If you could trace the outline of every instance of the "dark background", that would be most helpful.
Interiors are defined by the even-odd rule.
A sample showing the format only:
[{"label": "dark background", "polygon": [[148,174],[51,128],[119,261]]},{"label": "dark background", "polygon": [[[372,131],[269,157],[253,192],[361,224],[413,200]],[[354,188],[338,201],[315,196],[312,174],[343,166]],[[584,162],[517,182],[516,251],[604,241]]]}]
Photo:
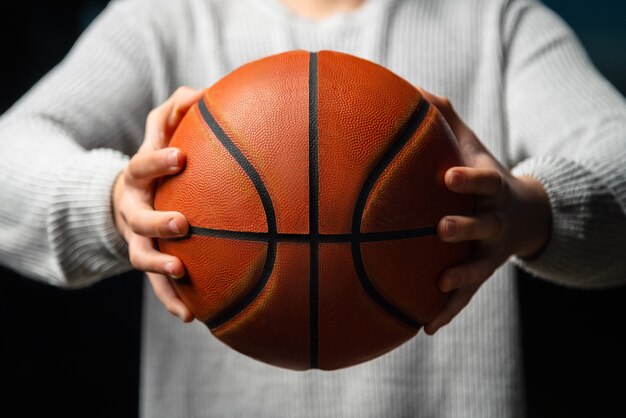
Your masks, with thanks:
[{"label": "dark background", "polygon": [[[59,289],[22,278],[12,272],[0,269],[0,383],[4,389],[0,392],[1,412],[16,411],[15,416],[61,415],[65,416],[112,417],[136,416],[139,378],[139,335],[142,275],[134,273],[110,279],[80,291]],[[626,344],[621,337],[626,310],[626,288],[596,291],[579,291],[558,287],[520,273],[518,281],[521,300],[527,404],[529,417],[626,417],[626,409],[623,405],[626,387]],[[0,2],[2,48],[0,113],[4,111],[65,55],[79,34],[106,4],[103,0],[32,0],[28,2]],[[560,14],[576,31],[597,67],[622,93],[626,93],[626,3],[606,0],[586,1],[549,0],[545,2]]]}]

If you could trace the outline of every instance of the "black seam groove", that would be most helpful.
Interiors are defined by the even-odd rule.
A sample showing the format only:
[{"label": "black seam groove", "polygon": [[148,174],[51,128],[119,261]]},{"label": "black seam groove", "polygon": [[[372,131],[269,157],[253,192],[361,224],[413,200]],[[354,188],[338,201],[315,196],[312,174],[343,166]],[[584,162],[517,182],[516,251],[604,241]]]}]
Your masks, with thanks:
[{"label": "black seam groove", "polygon": [[318,68],[317,53],[310,53],[309,66],[309,180],[309,201],[310,271],[309,294],[310,368],[319,368],[319,261],[319,179],[318,148]]},{"label": "black seam groove", "polygon": [[[227,230],[198,227],[190,225],[188,234],[183,239],[192,235],[246,241],[269,242],[286,242],[309,243],[313,240],[311,234],[303,234],[281,233],[272,234],[265,232],[254,232]],[[385,241],[407,239],[436,235],[436,227],[431,227],[419,228],[408,230],[401,230],[361,233],[362,234],[317,234],[317,243],[337,243],[370,242]]]},{"label": "black seam groove", "polygon": [[428,112],[430,105],[426,100],[422,99],[408,120],[405,127],[400,133],[395,141],[370,173],[361,190],[353,213],[352,234],[356,239],[351,242],[352,257],[360,283],[368,295],[382,308],[404,324],[412,328],[419,329],[422,325],[393,304],[377,291],[369,278],[365,269],[360,246],[361,238],[364,234],[360,230],[364,211],[367,200],[378,179],[385,169],[397,155],[414,134],[422,123]]},{"label": "black seam groove", "polygon": [[[242,168],[253,183],[261,200],[264,210],[269,234],[277,234],[276,217],[271,198],[259,174],[239,149],[235,145],[219,125],[208,109],[203,99],[198,102],[201,115],[213,133]],[[240,301],[227,310],[218,315],[205,324],[211,329],[217,328],[232,319],[250,304],[261,292],[264,288],[272,272],[276,256],[277,241],[268,241],[268,246],[265,261],[261,275],[259,279],[251,291]]]}]

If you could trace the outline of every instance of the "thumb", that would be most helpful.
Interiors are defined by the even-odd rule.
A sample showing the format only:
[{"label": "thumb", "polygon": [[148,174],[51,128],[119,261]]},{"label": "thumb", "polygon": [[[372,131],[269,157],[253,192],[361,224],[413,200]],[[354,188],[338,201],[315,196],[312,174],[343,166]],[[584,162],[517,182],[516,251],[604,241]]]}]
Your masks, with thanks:
[{"label": "thumb", "polygon": [[447,97],[439,96],[435,95],[420,87],[416,87],[417,89],[426,100],[436,107],[443,116],[457,137],[463,132],[456,132],[466,127],[454,109],[450,101]]},{"label": "thumb", "polygon": [[469,155],[473,156],[477,153],[488,153],[487,149],[468,126],[464,122],[457,113],[450,101],[447,97],[439,96],[433,94],[420,87],[416,87],[426,100],[436,107],[450,127],[452,131],[457,139],[461,151],[466,159]]},{"label": "thumb", "polygon": [[195,90],[189,87],[179,87],[165,102],[151,111],[148,115],[146,122],[144,142],[141,147],[150,150],[155,150],[163,148],[167,146],[173,133],[184,115],[191,106],[202,97],[204,91]]}]

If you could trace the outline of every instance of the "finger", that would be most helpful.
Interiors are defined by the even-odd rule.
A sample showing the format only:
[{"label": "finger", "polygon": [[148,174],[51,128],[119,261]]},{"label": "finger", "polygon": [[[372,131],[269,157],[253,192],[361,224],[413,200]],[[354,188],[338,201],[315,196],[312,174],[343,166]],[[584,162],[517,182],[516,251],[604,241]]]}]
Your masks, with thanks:
[{"label": "finger", "polygon": [[166,276],[154,273],[146,273],[151,283],[154,292],[157,297],[171,314],[177,316],[186,323],[191,322],[194,318],[193,313],[184,304],[180,299],[172,284]]},{"label": "finger", "polygon": [[444,180],[448,189],[454,192],[461,193],[475,194],[490,197],[494,197],[500,193],[505,186],[505,180],[500,172],[492,168],[455,167],[453,167],[446,172]]},{"label": "finger", "polygon": [[181,237],[186,235],[188,231],[188,224],[185,217],[180,212],[166,211],[156,211],[147,204],[141,204],[141,209],[138,208],[133,211],[131,215],[127,216],[127,222],[132,231],[141,236],[153,238],[164,238]]},{"label": "finger", "polygon": [[176,127],[189,108],[203,96],[204,92],[200,90],[196,90],[186,86],[178,88],[168,100],[167,102],[170,107],[167,112],[168,117],[166,126],[171,129]]},{"label": "finger", "polygon": [[451,102],[447,97],[435,95],[420,87],[417,88],[425,99],[436,107],[443,116],[452,129],[456,136],[460,136],[459,128],[464,127],[465,126],[455,110]]},{"label": "finger", "polygon": [[477,283],[458,290],[453,293],[442,310],[437,315],[437,316],[424,326],[424,330],[428,335],[432,335],[440,328],[450,323],[455,316],[467,305],[483,283]]},{"label": "finger", "polygon": [[440,114],[440,117],[449,125],[457,140],[462,154],[465,159],[471,161],[479,154],[484,154],[489,155],[492,160],[491,154],[474,133],[464,122],[454,108],[450,100],[445,97],[435,95],[423,89],[418,87],[418,89],[427,100],[436,107]]},{"label": "finger", "polygon": [[178,148],[166,148],[158,150],[143,152],[139,152],[132,157],[129,163],[128,170],[128,179],[132,184],[143,185],[147,184],[156,178],[161,176],[174,174],[182,169],[185,161],[185,155]]},{"label": "finger", "polygon": [[438,281],[439,287],[442,292],[449,292],[467,286],[484,282],[494,273],[496,268],[501,264],[493,260],[489,257],[481,257],[472,261],[449,268],[442,272]]},{"label": "finger", "polygon": [[502,222],[500,216],[495,212],[478,213],[474,216],[447,216],[442,219],[437,226],[437,233],[439,238],[444,241],[453,243],[472,240],[486,240],[493,239],[498,236],[502,228]]},{"label": "finger", "polygon": [[146,122],[144,144],[147,149],[159,149],[167,146],[173,132],[184,115],[192,105],[202,97],[203,91],[193,89],[189,87],[179,87],[167,101],[151,111],[148,115]]},{"label": "finger", "polygon": [[135,269],[146,272],[152,272],[166,275],[171,278],[182,278],[185,272],[183,264],[178,258],[159,252],[153,247],[152,240],[133,233],[132,232],[129,241],[129,255],[131,263]]}]

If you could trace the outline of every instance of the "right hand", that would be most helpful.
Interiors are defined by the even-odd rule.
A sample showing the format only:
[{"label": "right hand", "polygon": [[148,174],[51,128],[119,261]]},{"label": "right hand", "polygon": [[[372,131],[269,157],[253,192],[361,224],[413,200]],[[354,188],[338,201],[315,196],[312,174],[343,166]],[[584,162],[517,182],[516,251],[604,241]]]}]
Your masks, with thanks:
[{"label": "right hand", "polygon": [[478,290],[493,274],[503,264],[513,255],[526,258],[537,257],[550,239],[552,216],[550,201],[541,182],[531,177],[516,177],[499,162],[454,110],[449,100],[420,89],[423,96],[439,110],[455,134],[465,165],[448,169],[444,176],[445,185],[453,193],[472,195],[475,200],[475,211],[469,215],[447,214],[437,224],[437,237],[443,241],[451,243],[472,242],[474,246],[471,256],[461,264],[445,269],[439,276],[439,290],[451,294],[445,306],[423,329],[430,335],[453,320],[468,304]]},{"label": "right hand", "polygon": [[182,278],[185,273],[183,264],[178,258],[156,251],[153,238],[168,238],[185,236],[188,231],[188,222],[181,213],[172,211],[155,211],[153,205],[155,183],[160,176],[176,174],[184,167],[185,156],[179,149],[167,147],[174,131],[187,110],[202,96],[202,92],[186,87],[181,87],[164,103],[150,112],[147,118],[144,141],[137,152],[118,176],[113,186],[112,209],[117,228],[128,244],[130,261],[134,268],[146,272],[157,298],[164,304],[168,311],[185,322],[192,322],[194,315],[178,296],[170,280]]}]

